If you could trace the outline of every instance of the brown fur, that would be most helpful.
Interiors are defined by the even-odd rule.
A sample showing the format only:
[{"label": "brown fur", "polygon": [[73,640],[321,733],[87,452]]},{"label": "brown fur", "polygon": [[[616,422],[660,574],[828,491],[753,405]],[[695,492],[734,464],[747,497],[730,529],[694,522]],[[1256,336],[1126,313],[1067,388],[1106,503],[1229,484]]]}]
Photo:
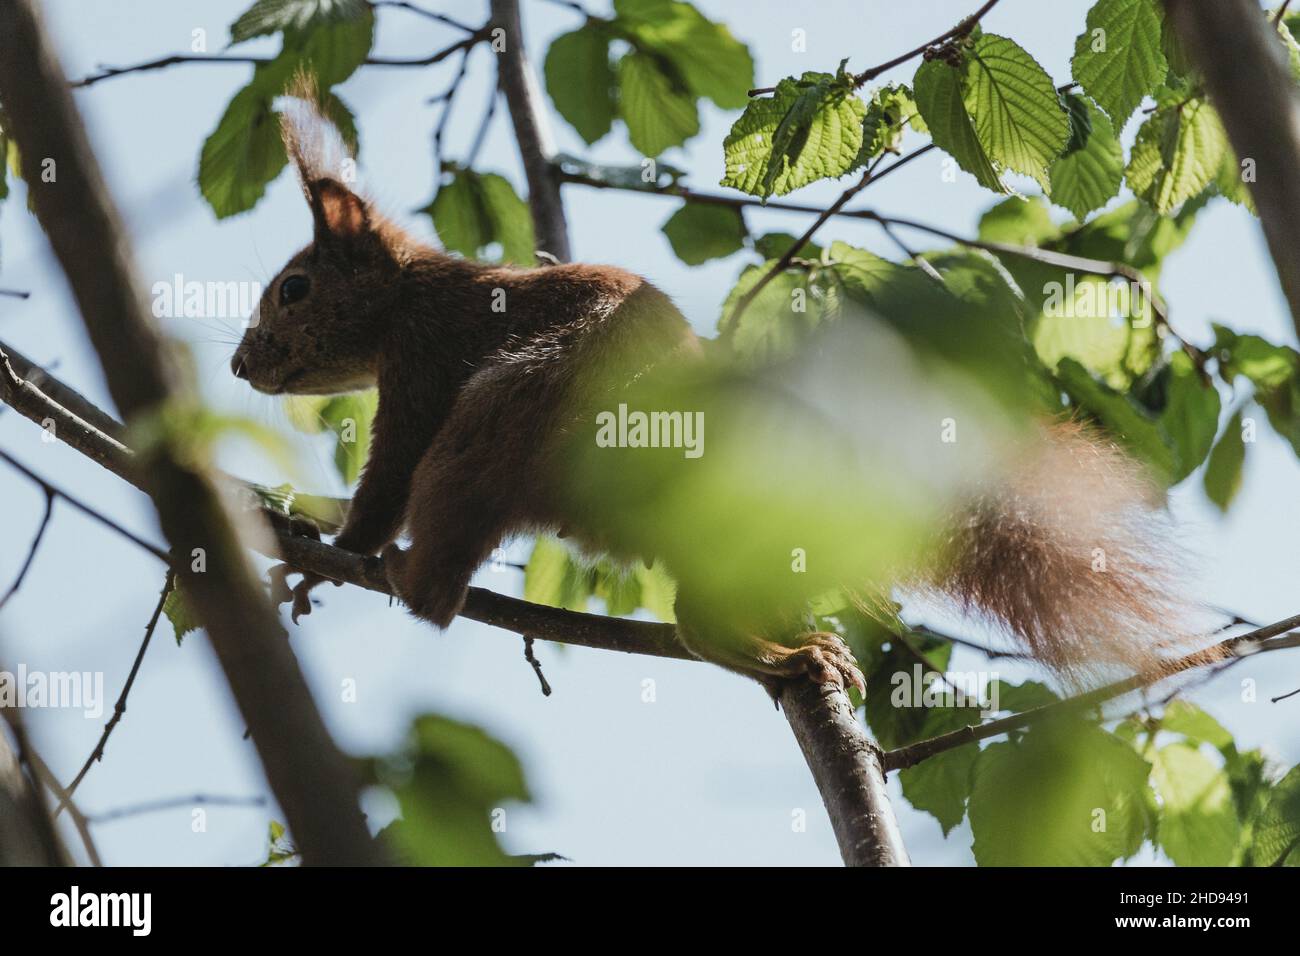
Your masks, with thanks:
[{"label": "brown fur", "polygon": [[[335,177],[337,137],[307,102],[285,116],[285,135],[315,221],[314,242],[293,257],[264,293],[258,316],[231,361],[235,371],[264,393],[326,393],[379,385],[370,456],[337,546],[367,555],[383,550],[389,581],[414,614],[445,628],[462,607],[471,576],[503,538],[514,532],[562,528],[592,548],[610,545],[597,520],[573,503],[582,496],[562,493],[557,458],[578,420],[590,421],[590,409],[610,406],[612,392],[654,365],[687,360],[700,346],[682,315],[663,294],[639,276],[611,266],[559,265],[536,269],[489,265],[447,256],[408,237]],[[943,576],[950,591],[1021,633],[1031,652],[1065,671],[1097,658],[1122,658],[1157,620],[1166,582],[1153,555],[1141,549],[1140,488],[1133,468],[1120,454],[1076,431],[1064,431],[998,493],[982,497],[949,537]],[[775,641],[741,627],[721,635],[687,581],[681,581],[677,606],[680,636],[695,653],[728,667],[765,678],[799,675],[863,685],[851,656],[834,635],[812,634]],[[281,304],[281,289],[293,276],[308,280],[310,289],[297,301]],[[295,616],[311,611],[307,593],[320,580],[308,574],[295,591]],[[1111,571],[1094,575],[1087,564],[1093,547],[1105,549]],[[798,619],[798,608],[772,617],[772,633],[792,633],[774,624]],[[409,551],[392,544],[403,527],[411,538]]]}]

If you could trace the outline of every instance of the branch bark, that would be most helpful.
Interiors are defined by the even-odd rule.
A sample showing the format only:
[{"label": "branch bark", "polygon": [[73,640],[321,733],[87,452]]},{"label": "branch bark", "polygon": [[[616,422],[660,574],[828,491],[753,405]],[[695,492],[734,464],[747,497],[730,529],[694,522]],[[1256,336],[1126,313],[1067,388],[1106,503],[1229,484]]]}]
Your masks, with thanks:
[{"label": "branch bark", "polygon": [[1300,334],[1300,98],[1290,74],[1283,46],[1271,33],[1270,21],[1262,13],[1256,0],[1166,0],[1167,12],[1217,108],[1237,157],[1255,162],[1256,176],[1250,187],[1283,290]]},{"label": "branch bark", "polygon": [[[555,149],[538,83],[526,56],[518,0],[491,0],[491,27],[504,30],[505,48],[497,52],[500,86],[506,99],[519,148],[529,191],[529,202],[538,247],[562,262],[571,258],[566,218],[561,198],[559,175],[553,164]],[[493,49],[496,50],[496,38],[492,37]]]},{"label": "branch bark", "polygon": [[[329,737],[280,625],[245,554],[237,530],[204,469],[182,461],[165,443],[152,458],[142,479],[155,504],[162,528],[175,553],[185,557],[175,567],[194,609],[203,623],[277,798],[307,863],[370,864],[384,862],[379,845],[370,837],[359,807],[359,786],[351,767]],[[0,4],[0,98],[8,111],[36,211],[78,301],[86,331],[99,356],[113,399],[128,422],[186,406],[190,396],[139,292],[126,235],[108,192],[34,0],[8,0]],[[205,571],[189,559],[197,547],[206,557]]]}]

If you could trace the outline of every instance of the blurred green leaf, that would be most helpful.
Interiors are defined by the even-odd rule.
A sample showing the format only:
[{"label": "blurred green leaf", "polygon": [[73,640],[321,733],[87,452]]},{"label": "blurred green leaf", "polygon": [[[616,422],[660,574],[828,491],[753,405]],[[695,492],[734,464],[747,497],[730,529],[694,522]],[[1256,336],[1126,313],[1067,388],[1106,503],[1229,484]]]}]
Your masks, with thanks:
[{"label": "blurred green leaf", "polygon": [[694,203],[688,201],[665,222],[662,228],[678,258],[688,265],[698,265],[711,259],[727,257],[742,249],[747,232],[739,210],[728,206]]},{"label": "blurred green leaf", "polygon": [[1183,743],[1173,743],[1162,748],[1153,755],[1152,779],[1160,798],[1158,842],[1167,855],[1179,866],[1227,866],[1233,861],[1239,834],[1239,824],[1233,804],[1227,776],[1193,747]]},{"label": "blurred green leaf", "polygon": [[375,781],[392,791],[401,808],[401,818],[381,832],[403,863],[426,866],[528,865],[529,861],[506,854],[496,840],[497,820],[504,820],[504,802],[529,802],[530,797],[521,765],[509,748],[477,727],[434,714],[417,717],[402,748],[397,753],[371,761]]},{"label": "blurred green leaf", "polygon": [[1153,799],[1147,781],[1151,766],[1123,741],[1093,725],[1072,718],[1034,724],[1017,740],[994,743],[981,751],[974,767],[969,809],[976,861],[983,866],[1108,866],[1137,852],[1152,823]]},{"label": "blurred green leaf", "polygon": [[1255,865],[1264,866],[1300,866],[1300,766],[1290,770],[1282,780],[1273,787],[1266,806],[1253,828]]},{"label": "blurred green leaf", "polygon": [[1241,486],[1246,452],[1242,427],[1242,414],[1239,410],[1230,419],[1210,455],[1204,477],[1204,485],[1207,496],[1221,511],[1226,512]]}]

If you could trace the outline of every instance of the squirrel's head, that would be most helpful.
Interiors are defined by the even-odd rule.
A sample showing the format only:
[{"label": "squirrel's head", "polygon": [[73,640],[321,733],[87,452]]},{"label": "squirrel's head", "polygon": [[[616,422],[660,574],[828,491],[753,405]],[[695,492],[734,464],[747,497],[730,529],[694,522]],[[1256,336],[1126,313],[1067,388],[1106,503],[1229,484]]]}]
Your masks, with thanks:
[{"label": "squirrel's head", "polygon": [[314,222],[314,242],[292,257],[266,289],[230,364],[235,375],[265,393],[331,394],[375,385],[379,350],[400,267],[404,236],[373,209],[370,203],[344,184],[355,166],[335,126],[320,112],[313,84],[299,76],[290,92],[290,104],[281,114],[281,125],[287,152],[295,164]]}]

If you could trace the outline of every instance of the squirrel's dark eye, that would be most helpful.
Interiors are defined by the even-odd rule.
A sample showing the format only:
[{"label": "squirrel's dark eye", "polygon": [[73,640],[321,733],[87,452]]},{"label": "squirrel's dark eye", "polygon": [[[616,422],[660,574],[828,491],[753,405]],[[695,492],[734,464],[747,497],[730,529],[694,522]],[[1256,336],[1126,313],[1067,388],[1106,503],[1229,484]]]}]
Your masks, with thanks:
[{"label": "squirrel's dark eye", "polygon": [[288,305],[303,299],[307,294],[310,288],[310,283],[306,276],[294,275],[286,278],[281,284],[279,297],[281,305]]}]

